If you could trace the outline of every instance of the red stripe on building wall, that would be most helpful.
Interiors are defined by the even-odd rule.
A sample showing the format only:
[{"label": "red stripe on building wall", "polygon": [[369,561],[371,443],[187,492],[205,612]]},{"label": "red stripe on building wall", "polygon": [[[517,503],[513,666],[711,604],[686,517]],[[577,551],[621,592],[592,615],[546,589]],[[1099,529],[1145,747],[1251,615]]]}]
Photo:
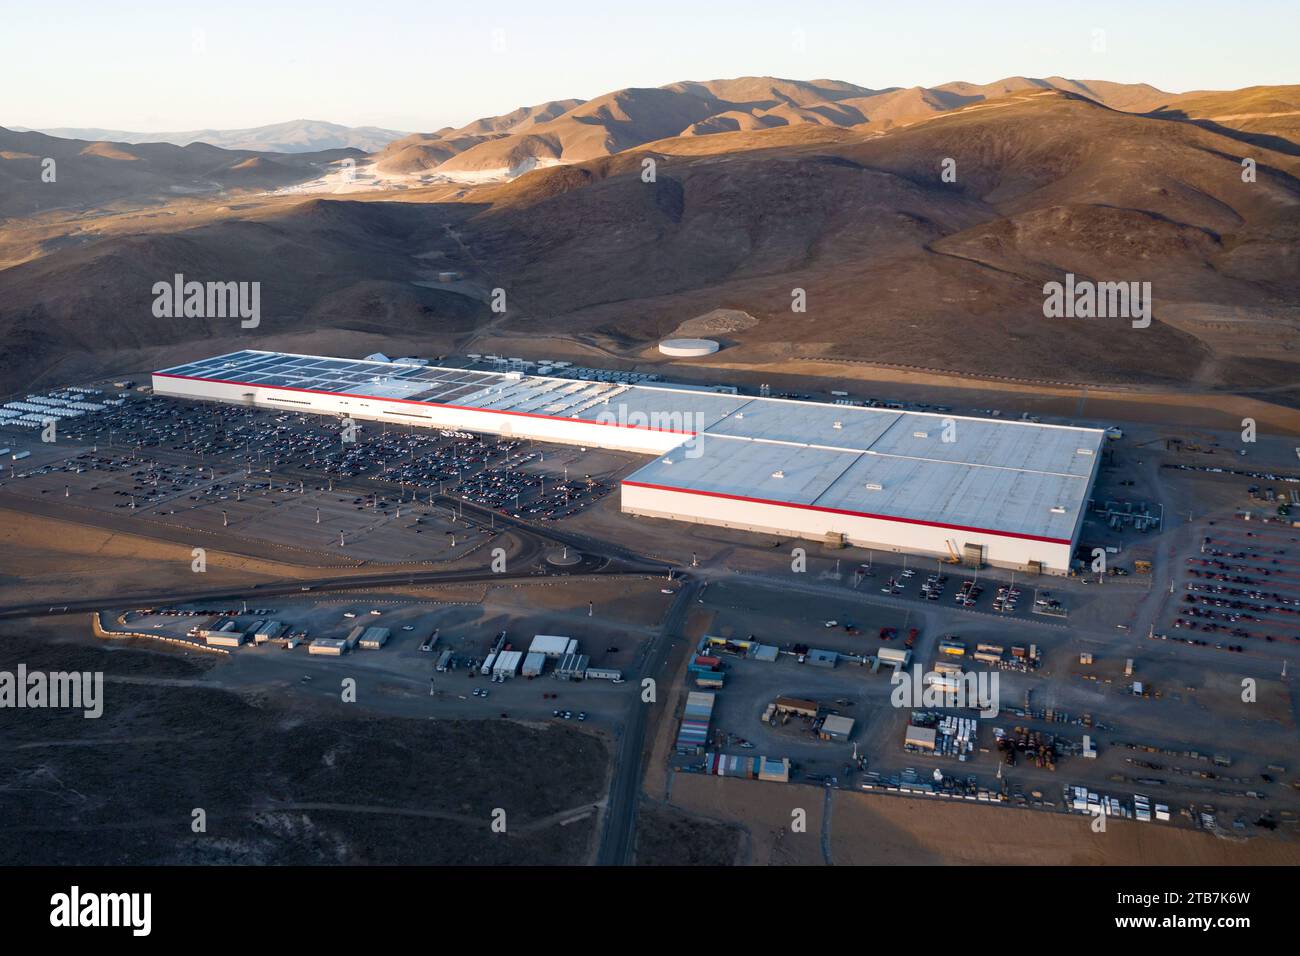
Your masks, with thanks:
[{"label": "red stripe on building wall", "polygon": [[195,381],[257,389],[271,389],[306,394],[313,394],[352,399],[364,399],[372,401],[413,405],[428,408],[443,408],[490,414],[540,419],[554,421],[636,429],[691,436],[697,434],[693,431],[626,424],[515,411],[489,409],[408,399],[385,398],[357,393],[340,393],[331,391],[264,384],[258,384],[202,377],[157,373],[153,373],[155,377]]},{"label": "red stripe on building wall", "polygon": [[621,485],[678,493],[688,494],[826,513],[925,526],[960,531],[1000,536],[1061,545],[1071,545],[1071,540],[1031,535],[893,516],[830,508],[807,504],[777,501],[767,499],[624,480]]}]

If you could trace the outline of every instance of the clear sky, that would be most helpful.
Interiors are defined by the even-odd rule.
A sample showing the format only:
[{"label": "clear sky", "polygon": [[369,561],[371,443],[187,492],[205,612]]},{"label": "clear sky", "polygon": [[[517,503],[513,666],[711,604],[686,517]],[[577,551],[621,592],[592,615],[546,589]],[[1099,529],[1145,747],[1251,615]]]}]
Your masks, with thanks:
[{"label": "clear sky", "polygon": [[301,118],[422,132],[560,97],[588,98],[617,88],[748,75],[839,79],[870,87],[934,85],[954,80],[987,82],[1014,75],[1145,82],[1172,92],[1300,82],[1300,1],[1272,0],[1244,3],[1156,0],[1024,3],[874,2],[663,0],[428,2],[409,0],[298,0],[139,0],[54,0],[50,3],[7,1],[0,8],[0,125],[42,128],[68,126],[150,131],[248,127]]}]

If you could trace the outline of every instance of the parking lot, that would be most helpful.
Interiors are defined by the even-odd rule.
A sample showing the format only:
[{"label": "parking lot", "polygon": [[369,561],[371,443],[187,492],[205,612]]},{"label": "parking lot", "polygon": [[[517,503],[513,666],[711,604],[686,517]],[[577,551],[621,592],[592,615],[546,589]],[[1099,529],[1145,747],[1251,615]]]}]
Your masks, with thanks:
[{"label": "parking lot", "polygon": [[0,443],[10,447],[0,494],[110,512],[122,519],[162,522],[174,528],[247,540],[349,562],[457,562],[494,538],[492,522],[466,520],[456,503],[459,499],[528,521],[561,521],[581,513],[614,490],[611,474],[626,466],[627,456],[552,448],[521,441],[360,422],[354,443],[343,441],[342,425],[324,417],[143,397],[127,392],[123,405],[61,424],[56,443],[42,443],[12,427],[0,429]]},{"label": "parking lot", "polygon": [[1290,644],[1300,639],[1300,532],[1286,525],[1231,518],[1205,525],[1197,549],[1179,557],[1176,600],[1169,602],[1160,629],[1170,638],[1230,652],[1265,652],[1270,644]]}]

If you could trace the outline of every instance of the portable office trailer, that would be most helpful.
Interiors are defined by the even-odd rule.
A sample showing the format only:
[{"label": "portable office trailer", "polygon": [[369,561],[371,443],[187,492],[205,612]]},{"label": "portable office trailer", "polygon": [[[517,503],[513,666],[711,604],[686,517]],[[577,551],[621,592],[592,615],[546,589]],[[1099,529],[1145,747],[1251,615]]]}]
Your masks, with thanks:
[{"label": "portable office trailer", "polygon": [[491,673],[494,677],[507,678],[514,677],[519,671],[523,658],[523,652],[510,650],[500,652],[496,657]]}]

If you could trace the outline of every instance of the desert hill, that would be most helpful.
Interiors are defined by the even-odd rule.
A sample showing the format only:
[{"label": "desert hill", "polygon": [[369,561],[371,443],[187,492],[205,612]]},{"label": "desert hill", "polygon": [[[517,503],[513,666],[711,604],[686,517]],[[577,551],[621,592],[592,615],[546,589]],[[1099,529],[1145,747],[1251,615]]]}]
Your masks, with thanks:
[{"label": "desert hill", "polygon": [[[494,174],[510,177],[540,166],[587,161],[663,139],[806,125],[885,128],[914,122],[944,112],[1016,93],[1057,90],[1073,93],[1122,111],[1146,111],[1175,101],[1177,97],[1145,84],[1012,77],[984,85],[959,82],[933,87],[870,89],[835,80],[802,81],[768,77],[743,77],[734,79],[679,82],[655,89],[622,89],[556,111],[562,101],[533,107],[450,131],[410,137],[389,145],[376,158],[377,167],[384,172],[438,171],[453,176]],[[521,112],[526,122],[510,121]]]},{"label": "desert hill", "polygon": [[[199,142],[182,147],[166,143],[129,143],[67,139],[36,132],[17,132],[0,127],[0,220],[55,210],[75,209],[109,203],[190,195],[215,194],[230,188],[273,188],[316,176],[322,168],[343,158],[365,156],[358,150],[329,150],[324,152],[285,154],[223,149]],[[54,181],[43,180],[46,159],[54,160]]]},{"label": "desert hill", "polygon": [[[665,137],[488,185],[407,190],[361,202],[277,197],[218,206],[193,221],[122,214],[81,221],[75,243],[47,238],[28,260],[0,272],[1,368],[109,368],[157,354],[199,354],[231,339],[219,322],[156,320],[148,310],[151,283],[179,271],[199,279],[257,279],[263,282],[263,327],[235,335],[242,343],[284,348],[308,334],[418,336],[430,354],[461,350],[494,334],[564,341],[634,360],[685,320],[720,308],[740,310],[757,320],[730,333],[723,361],[754,364],[830,358],[1059,381],[1139,383],[1254,391],[1294,386],[1300,357],[1300,157],[1241,141],[1239,131],[1152,112],[1117,111],[1085,95],[1032,84],[992,99],[977,91],[943,91],[966,102],[906,124],[802,125]],[[752,111],[771,112],[761,88],[704,87],[668,111],[660,103],[674,91],[607,96],[578,106],[596,140],[634,130],[622,143],[700,116],[726,92]],[[1068,273],[1096,281],[1151,282],[1154,305],[1151,328],[1135,329],[1125,320],[1046,319],[1042,286]],[[227,180],[288,159],[191,147],[187,162],[213,165]],[[811,86],[801,109],[839,108],[905,93]],[[141,147],[117,145],[131,159],[81,155],[86,143],[72,144],[77,161],[146,172],[162,161]],[[492,317],[483,302],[493,287],[509,291],[508,313]],[[7,138],[4,151],[38,156],[48,143]],[[536,137],[575,109],[498,141]],[[464,273],[464,281],[440,288],[431,278],[444,267]],[[1243,182],[1240,161],[1248,151],[1259,165],[1256,182]],[[794,288],[807,292],[807,313],[789,309]],[[641,180],[643,158],[658,161],[655,182]],[[955,161],[955,182],[939,176],[945,158]],[[1190,107],[1222,118],[1225,103]]]},{"label": "desert hill", "polygon": [[402,138],[407,133],[375,127],[350,127],[319,120],[298,119],[286,122],[251,128],[224,130],[211,129],[164,132],[141,132],[92,128],[54,128],[38,130],[48,135],[71,139],[106,141],[131,144],[162,143],[184,146],[199,142],[225,149],[292,153],[315,152],[336,149],[356,149],[366,152],[378,151],[394,140]]}]

